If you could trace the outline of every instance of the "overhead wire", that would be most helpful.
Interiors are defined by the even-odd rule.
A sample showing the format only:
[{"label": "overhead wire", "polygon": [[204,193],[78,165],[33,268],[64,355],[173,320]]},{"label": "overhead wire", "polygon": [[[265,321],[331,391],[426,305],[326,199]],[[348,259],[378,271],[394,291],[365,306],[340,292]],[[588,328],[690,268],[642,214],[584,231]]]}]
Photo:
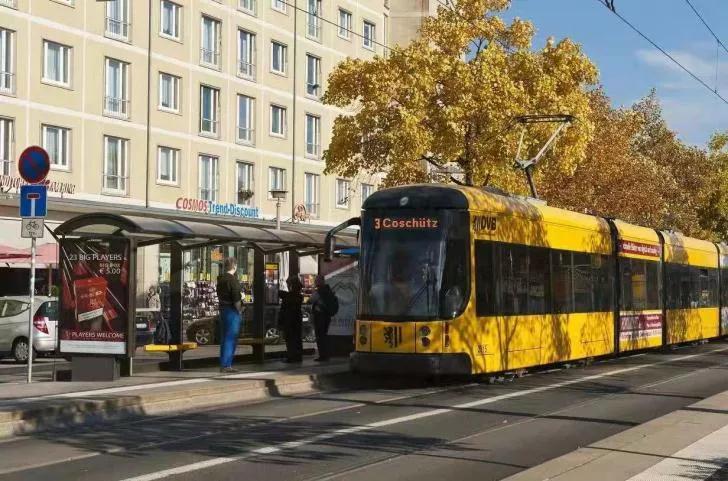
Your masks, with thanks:
[{"label": "overhead wire", "polygon": [[728,105],[728,100],[715,90],[709,86],[706,82],[681,63],[673,56],[645,34],[623,16],[614,9],[613,10],[607,0],[596,0],[596,2],[605,7],[631,29],[655,48],[687,74],[704,87],[723,102]]},{"label": "overhead wire", "polygon": [[693,5],[690,0],[685,0],[686,3],[697,17],[715,39],[717,43],[716,49],[715,70],[715,84],[714,91],[717,92],[718,90],[719,64],[720,61],[719,56],[720,52],[718,47],[722,47],[722,49],[728,53],[728,49],[723,42],[708,24],[704,18]]}]

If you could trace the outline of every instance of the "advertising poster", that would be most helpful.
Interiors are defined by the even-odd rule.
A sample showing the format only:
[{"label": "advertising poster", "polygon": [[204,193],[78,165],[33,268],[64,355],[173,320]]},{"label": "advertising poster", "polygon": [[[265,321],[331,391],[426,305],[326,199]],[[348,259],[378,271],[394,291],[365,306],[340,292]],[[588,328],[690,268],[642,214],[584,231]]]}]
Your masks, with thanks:
[{"label": "advertising poster", "polygon": [[332,318],[328,333],[331,336],[354,336],[359,286],[359,276],[358,261],[350,258],[338,258],[333,261],[322,263],[322,269],[327,283],[333,290],[339,301],[339,309],[336,315]]},{"label": "advertising poster", "polygon": [[61,244],[60,260],[61,276],[61,308],[59,318],[59,348],[62,353],[79,353],[117,355],[125,355],[126,351],[129,322],[129,268],[130,244],[127,239],[65,239]]}]

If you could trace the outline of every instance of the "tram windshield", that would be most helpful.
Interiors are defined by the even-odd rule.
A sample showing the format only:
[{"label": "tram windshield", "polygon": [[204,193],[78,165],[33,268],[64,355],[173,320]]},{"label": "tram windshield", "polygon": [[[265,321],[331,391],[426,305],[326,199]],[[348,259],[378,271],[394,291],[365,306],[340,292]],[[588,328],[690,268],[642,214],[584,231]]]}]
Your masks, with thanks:
[{"label": "tram windshield", "polygon": [[452,319],[461,313],[465,306],[469,290],[469,245],[468,241],[469,223],[468,213],[463,211],[402,209],[398,210],[366,211],[362,217],[361,288],[361,301],[359,305],[359,317],[363,319],[407,320],[412,319]]}]

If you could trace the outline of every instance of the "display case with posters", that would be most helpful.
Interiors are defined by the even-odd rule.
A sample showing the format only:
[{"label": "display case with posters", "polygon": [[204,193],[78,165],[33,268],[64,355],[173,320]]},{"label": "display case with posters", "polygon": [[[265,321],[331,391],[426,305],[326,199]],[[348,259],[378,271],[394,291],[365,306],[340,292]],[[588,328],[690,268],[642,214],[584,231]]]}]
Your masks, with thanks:
[{"label": "display case with posters", "polygon": [[59,319],[59,351],[64,354],[126,355],[129,351],[129,341],[133,328],[128,317],[134,308],[129,286],[129,272],[133,270],[132,246],[128,239],[120,238],[82,239],[62,239],[60,244],[61,296]]}]

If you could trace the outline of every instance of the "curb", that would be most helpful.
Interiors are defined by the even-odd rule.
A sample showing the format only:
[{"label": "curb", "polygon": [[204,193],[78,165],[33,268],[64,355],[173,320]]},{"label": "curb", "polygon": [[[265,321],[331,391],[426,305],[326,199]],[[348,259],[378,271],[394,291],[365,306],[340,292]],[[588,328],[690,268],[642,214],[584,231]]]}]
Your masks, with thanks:
[{"label": "curb", "polygon": [[335,389],[345,386],[356,380],[348,370],[321,374],[293,374],[265,380],[242,379],[215,383],[205,383],[171,391],[160,390],[132,395],[101,396],[94,398],[89,396],[78,399],[61,399],[55,398],[39,401],[37,405],[6,411],[0,411],[0,439],[46,431],[104,423],[148,416],[188,412],[193,410],[242,403],[252,403],[277,398]]}]

